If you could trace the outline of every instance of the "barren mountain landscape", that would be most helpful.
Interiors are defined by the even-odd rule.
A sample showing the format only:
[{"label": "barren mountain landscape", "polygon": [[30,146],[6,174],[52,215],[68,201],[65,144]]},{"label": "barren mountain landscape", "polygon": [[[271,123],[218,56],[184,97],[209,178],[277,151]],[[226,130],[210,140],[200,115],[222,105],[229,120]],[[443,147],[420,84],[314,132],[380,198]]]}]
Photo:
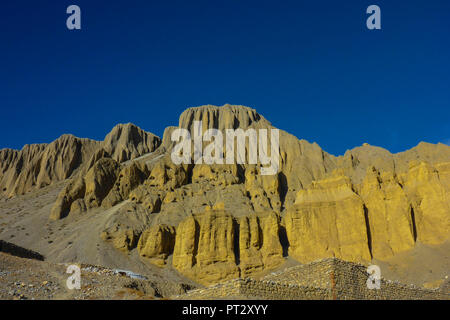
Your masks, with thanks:
[{"label": "barren mountain landscape", "polygon": [[[0,238],[3,242],[0,251],[0,299],[110,299],[274,298],[270,290],[280,290],[279,299],[363,298],[406,299],[449,298],[450,254],[450,146],[423,142],[409,150],[394,154],[382,148],[365,144],[348,151],[342,156],[334,156],[321,149],[318,144],[302,140],[284,131],[279,131],[279,171],[274,175],[261,175],[262,164],[174,164],[170,155],[176,145],[170,138],[175,129],[182,128],[194,132],[194,121],[202,121],[202,133],[209,129],[256,129],[276,129],[260,113],[248,107],[228,105],[220,107],[208,105],[185,110],[179,117],[178,126],[167,127],[162,138],[131,124],[118,124],[101,142],[64,135],[49,144],[25,145],[22,150],[0,149]],[[391,289],[384,297],[361,293],[354,286],[365,286],[363,272],[368,265],[379,265],[383,282]],[[81,265],[81,291],[66,289],[66,267],[69,263]],[[44,262],[11,248],[10,244],[41,254]],[[251,153],[247,142],[245,154]],[[278,288],[273,283],[287,286]]]}]

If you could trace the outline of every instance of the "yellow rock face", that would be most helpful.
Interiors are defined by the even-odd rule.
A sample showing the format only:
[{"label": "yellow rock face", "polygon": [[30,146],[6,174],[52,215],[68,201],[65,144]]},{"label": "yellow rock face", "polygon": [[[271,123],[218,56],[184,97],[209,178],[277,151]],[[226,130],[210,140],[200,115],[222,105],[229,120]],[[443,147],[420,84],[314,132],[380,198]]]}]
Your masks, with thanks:
[{"label": "yellow rock face", "polygon": [[284,262],[283,255],[283,250],[279,240],[279,229],[278,216],[272,212],[256,214],[239,219],[239,223],[229,214],[224,211],[223,203],[218,203],[201,214],[188,218],[177,227],[175,245],[173,257],[173,266],[183,274],[203,284],[207,284],[253,274],[269,269],[275,268]]},{"label": "yellow rock face", "polygon": [[444,162],[446,163],[441,163],[436,165],[435,167],[438,172],[439,176],[439,180],[443,187],[445,191],[445,197],[449,203],[450,199],[450,162]]},{"label": "yellow rock face", "polygon": [[427,244],[440,244],[450,237],[450,204],[448,195],[449,191],[448,182],[448,165],[443,165],[439,166],[442,172],[442,181],[438,171],[432,166],[425,162],[418,163],[412,163],[409,172],[404,178],[404,186],[411,200],[416,224],[417,234],[417,240]]},{"label": "yellow rock face", "polygon": [[258,273],[267,269],[272,269],[280,265],[284,262],[283,255],[283,250],[279,238],[279,229],[278,216],[272,212],[240,218],[239,231],[239,254],[241,276],[246,276]]},{"label": "yellow rock face", "polygon": [[400,185],[396,177],[391,173],[381,174],[374,168],[368,170],[362,185],[360,194],[365,204],[370,228],[370,233],[372,253],[373,257],[381,260],[389,257],[399,252],[411,249],[415,244],[415,237],[414,222],[411,215],[411,207],[406,194]]},{"label": "yellow rock face", "polygon": [[175,228],[169,226],[163,225],[155,225],[144,231],[139,240],[138,246],[137,246],[139,254],[143,257],[149,259],[150,262],[158,266],[162,266],[166,265],[166,260],[169,255],[173,252],[175,240]]},{"label": "yellow rock face", "polygon": [[[232,217],[228,214],[221,210],[209,210],[199,218],[200,231],[199,236],[197,262],[198,266],[207,277],[217,277],[219,280],[233,274],[238,275],[238,269],[236,263],[234,249],[235,226]],[[221,273],[216,271],[222,270]]]},{"label": "yellow rock face", "polygon": [[285,220],[289,244],[289,255],[303,262],[307,262],[333,256],[349,261],[369,261],[371,257],[382,260],[414,247],[416,241],[431,245],[440,244],[450,237],[449,171],[450,165],[446,163],[436,165],[436,168],[425,162],[411,162],[409,171],[398,176],[388,171],[379,171],[372,167],[368,169],[361,184],[357,186],[352,185],[349,178],[341,174],[347,169],[337,171],[329,178],[313,182],[311,187],[298,192],[295,205],[289,208]]},{"label": "yellow rock face", "polygon": [[222,210],[209,210],[194,218],[188,218],[187,221],[178,227],[173,258],[173,264],[176,269],[187,276],[196,280],[201,283],[210,283],[235,278],[239,276],[239,270],[236,264],[236,259],[234,251],[234,238],[235,228],[233,220],[231,216]]},{"label": "yellow rock face", "polygon": [[299,191],[295,204],[288,212],[285,218],[287,235],[289,240],[289,255],[304,263],[328,257],[335,257],[349,261],[367,261],[371,260],[368,242],[363,202],[358,195],[354,193],[349,178],[342,176],[336,176],[316,182],[308,189]]},{"label": "yellow rock face", "polygon": [[173,266],[182,273],[189,273],[192,269],[196,262],[196,257],[198,249],[198,241],[199,225],[192,215],[186,219],[179,224],[176,231],[176,239],[174,248],[173,259]]}]

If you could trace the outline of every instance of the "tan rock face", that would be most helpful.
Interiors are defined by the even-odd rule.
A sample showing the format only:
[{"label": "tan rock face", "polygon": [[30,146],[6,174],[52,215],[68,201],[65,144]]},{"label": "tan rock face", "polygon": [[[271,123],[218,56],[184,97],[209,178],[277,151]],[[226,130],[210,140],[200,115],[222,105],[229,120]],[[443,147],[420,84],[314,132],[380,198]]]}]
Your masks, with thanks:
[{"label": "tan rock face", "polygon": [[80,172],[80,176],[82,176],[84,177],[89,170],[94,166],[97,161],[103,158],[111,158],[109,154],[101,147],[102,148],[97,149],[91,156],[88,162],[83,165]]},{"label": "tan rock face", "polygon": [[64,135],[49,144],[41,144],[27,145],[20,151],[8,149],[0,150],[0,194],[10,197],[44,187],[69,178],[77,174],[84,176],[100,158],[110,157],[119,162],[131,160],[156,150],[161,142],[160,138],[131,124],[117,126],[108,134],[103,142],[78,138],[71,135]]},{"label": "tan rock face", "polygon": [[344,156],[338,158],[337,161],[338,166],[345,174],[351,178],[353,183],[361,183],[366,175],[367,170],[373,167],[381,171],[394,172],[395,170],[395,162],[394,157],[388,150],[378,147],[365,144],[364,145],[347,151]]},{"label": "tan rock face", "polygon": [[[69,212],[73,214],[81,214],[87,211],[88,209],[84,200],[85,199],[79,198],[72,203],[70,207],[70,211]],[[58,219],[53,219],[56,220]]]},{"label": "tan rock face", "polygon": [[161,198],[165,199],[166,192],[159,192],[155,189],[151,189],[144,187],[139,187],[130,193],[129,199],[138,203],[145,207],[149,213],[155,213],[160,211],[162,202]]},{"label": "tan rock face", "polygon": [[225,187],[230,185],[237,184],[241,181],[240,177],[239,170],[236,164],[230,165],[211,165],[201,164],[194,167],[192,171],[192,183],[201,183],[206,181],[212,186],[221,186]]},{"label": "tan rock face", "polygon": [[280,140],[281,172],[279,173],[280,189],[280,194],[286,208],[292,205],[295,201],[297,192],[309,186],[312,181],[322,179],[329,173],[336,169],[336,161],[335,157],[325,152],[315,143],[312,144],[304,140],[300,140],[288,133],[280,130]]},{"label": "tan rock face", "polygon": [[[52,208],[49,218],[52,220],[58,220],[63,218],[67,216],[70,212],[71,207],[73,203],[77,200],[81,200],[84,202],[84,196],[86,191],[86,187],[84,179],[75,179],[71,180],[59,194],[55,203]],[[84,203],[84,208],[86,205]]]},{"label": "tan rock face", "polygon": [[408,165],[412,161],[420,161],[426,162],[432,165],[438,165],[442,163],[448,163],[450,158],[450,147],[447,145],[439,143],[438,144],[434,144],[422,142],[415,147],[409,150],[394,155],[396,167],[397,172],[403,173],[408,171],[410,166]]},{"label": "tan rock face", "polygon": [[316,182],[309,188],[298,192],[295,204],[288,212],[286,216],[286,229],[289,242],[289,255],[304,263],[328,257],[335,257],[349,261],[371,261],[371,255],[369,250],[364,207],[361,198],[353,191],[349,178],[341,175],[336,176]]},{"label": "tan rock face", "polygon": [[129,123],[130,124],[120,124],[113,128],[113,129],[106,137],[103,143],[104,150],[115,160],[121,163],[128,160],[132,160],[143,155],[154,151],[159,146],[161,142],[160,138],[148,132],[146,132],[134,125]]},{"label": "tan rock face", "polygon": [[151,215],[140,205],[133,203],[127,203],[121,207],[113,214],[109,217],[104,226],[101,234],[101,238],[106,241],[111,242],[115,248],[125,253],[135,248],[138,244],[139,239],[141,235],[151,224]]},{"label": "tan rock face", "polygon": [[46,186],[70,177],[81,164],[89,159],[91,153],[99,146],[99,142],[87,139],[83,139],[77,138],[71,135],[64,135],[50,144],[44,144],[26,145],[22,150],[18,151],[6,149],[0,151],[1,168],[0,173],[0,182],[1,192],[7,196],[11,197],[18,194],[23,194],[32,190]]},{"label": "tan rock face", "polygon": [[[298,140],[295,136],[280,130],[280,184],[281,202],[286,202],[286,205],[291,205],[295,199],[295,193],[299,190],[308,185],[313,181],[324,177],[326,173],[331,171],[336,168],[335,161],[335,157],[325,152],[315,143],[311,144],[304,140]],[[211,105],[194,108],[190,108],[183,112],[179,121],[179,127],[187,129],[193,134],[194,121],[202,121],[203,126],[202,133],[209,129],[217,129],[222,130],[239,128],[244,130],[253,129],[273,129],[272,125],[264,117],[260,115],[253,109],[247,107],[226,105],[222,107],[212,106]],[[240,168],[244,171],[255,166],[244,165]],[[201,166],[196,165],[193,170],[207,170]],[[219,180],[229,181],[225,174]],[[214,170],[220,170],[220,168],[226,166],[213,166]],[[248,144],[246,144],[246,153],[249,153]],[[210,173],[204,172],[206,176],[210,176]],[[169,140],[166,136],[162,140]],[[168,134],[173,130],[170,130],[166,133]]]},{"label": "tan rock face", "polygon": [[118,177],[113,186],[111,190],[102,203],[102,207],[109,208],[127,199],[132,190],[133,190],[143,183],[147,175],[146,172],[142,171],[136,163],[134,163],[126,167],[121,170]]},{"label": "tan rock face", "polygon": [[183,166],[177,166],[170,162],[169,158],[165,157],[158,162],[154,165],[149,176],[145,182],[145,185],[151,187],[156,187],[162,190],[165,189],[173,189],[178,188],[187,183],[187,173]]},{"label": "tan rock face", "polygon": [[73,203],[77,200],[81,200],[73,208],[76,212],[84,208],[95,208],[100,206],[103,200],[109,192],[117,178],[119,171],[119,164],[114,160],[107,158],[102,158],[88,171],[85,177],[79,177],[70,181],[68,185],[61,191],[53,207],[50,215],[50,219],[57,220],[66,217],[71,211]]},{"label": "tan rock face", "polygon": [[209,129],[217,129],[221,130],[228,129],[235,129],[240,128],[245,129],[256,123],[262,126],[267,126],[271,124],[253,109],[242,106],[226,105],[222,107],[208,105],[206,106],[196,107],[187,109],[180,115],[179,122],[179,127],[187,129],[193,132],[194,121],[202,121],[203,127],[203,132]]},{"label": "tan rock face", "polygon": [[92,208],[99,207],[104,199],[107,195],[113,186],[117,178],[119,171],[119,165],[114,159],[103,158],[98,161],[88,172],[84,178],[85,183],[86,187],[85,202],[88,208]]},{"label": "tan rock face", "polygon": [[[73,177],[66,187],[62,190],[50,214],[50,219],[54,220],[63,218],[71,212],[80,212],[103,205],[104,208],[109,208],[127,199],[131,191],[143,183],[149,174],[147,167],[138,163],[131,163],[120,168],[119,162],[126,161],[139,157],[146,153],[152,152],[160,145],[160,139],[152,134],[144,131],[131,124],[116,126],[107,136],[103,142],[95,142],[94,147],[83,153],[83,159],[89,159],[80,164],[79,174]],[[69,178],[70,173],[63,178]]]},{"label": "tan rock face", "polygon": [[252,205],[255,211],[259,212],[271,209],[279,213],[281,209],[279,175],[265,176],[260,175],[260,170],[255,166],[248,166],[245,172],[245,188],[248,196],[251,200]]},{"label": "tan rock face", "polygon": [[395,154],[391,154],[388,150],[366,144],[360,147],[355,148],[346,152],[344,156],[338,157],[336,160],[337,167],[343,169],[345,174],[351,178],[353,183],[361,183],[365,176],[367,170],[373,167],[382,172],[394,172],[400,174],[408,172],[410,161],[424,161],[433,165],[436,164],[446,162],[450,159],[450,147],[442,144],[431,144],[422,142],[415,147],[407,151]]}]

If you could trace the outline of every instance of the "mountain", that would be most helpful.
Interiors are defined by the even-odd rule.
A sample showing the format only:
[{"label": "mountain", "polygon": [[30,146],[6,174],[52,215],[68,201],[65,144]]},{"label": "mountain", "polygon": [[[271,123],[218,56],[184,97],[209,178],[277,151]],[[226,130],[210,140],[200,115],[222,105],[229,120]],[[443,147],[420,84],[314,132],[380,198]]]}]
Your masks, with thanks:
[{"label": "mountain", "polygon": [[[387,261],[420,245],[440,246],[450,239],[450,146],[421,143],[413,149],[397,154],[367,144],[353,149],[338,157],[328,154],[318,144],[299,139],[285,131],[279,130],[280,170],[274,175],[261,175],[261,164],[174,164],[170,157],[175,145],[170,138],[176,128],[188,129],[193,136],[194,121],[202,121],[202,134],[208,129],[275,129],[268,120],[251,108],[227,105],[220,107],[210,105],[188,109],[181,114],[178,127],[168,127],[161,139],[131,124],[116,126],[103,142],[64,136],[49,145],[26,146],[22,151],[0,150],[0,183],[4,196],[11,197],[59,183],[63,184],[53,205],[45,210],[50,218],[47,224],[53,226],[82,223],[87,223],[74,240],[93,234],[104,244],[132,259],[136,255],[144,262],[166,270],[173,268],[180,274],[201,284],[209,284],[240,277],[257,276],[279,267],[292,260],[305,263],[331,257],[353,262]],[[78,257],[91,248],[79,245],[76,252]],[[250,146],[246,144],[245,151],[248,156]]]}]

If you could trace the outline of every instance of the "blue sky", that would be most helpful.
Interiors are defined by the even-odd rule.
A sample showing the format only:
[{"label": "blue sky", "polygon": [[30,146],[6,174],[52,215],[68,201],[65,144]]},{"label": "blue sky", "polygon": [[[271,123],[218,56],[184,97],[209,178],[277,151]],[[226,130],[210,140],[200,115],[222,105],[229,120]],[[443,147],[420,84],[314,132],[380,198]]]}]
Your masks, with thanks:
[{"label": "blue sky", "polygon": [[[179,114],[187,107],[209,104],[240,104],[253,107],[276,126],[309,141],[314,141],[331,154],[340,154],[365,142],[384,147],[394,153],[416,146],[420,141],[450,143],[450,1],[443,0],[413,1],[363,1],[251,1],[247,0],[153,1],[54,0],[30,1],[2,1],[0,8],[0,147],[20,148],[27,143],[50,142],[65,133],[101,140],[116,123],[132,122],[160,136],[166,126],[177,124]],[[66,27],[66,8],[72,4],[80,5],[82,12],[82,31],[69,31]],[[372,4],[380,5],[382,15],[382,30],[371,31],[366,28],[366,8]]]}]

